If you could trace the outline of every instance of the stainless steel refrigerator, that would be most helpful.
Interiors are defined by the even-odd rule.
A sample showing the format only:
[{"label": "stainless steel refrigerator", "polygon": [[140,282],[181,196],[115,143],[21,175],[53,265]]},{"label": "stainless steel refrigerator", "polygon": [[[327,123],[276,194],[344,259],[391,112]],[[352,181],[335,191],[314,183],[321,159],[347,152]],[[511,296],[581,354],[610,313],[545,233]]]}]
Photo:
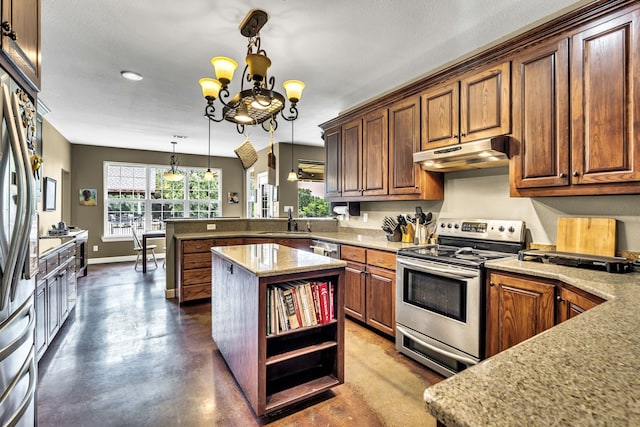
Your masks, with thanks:
[{"label": "stainless steel refrigerator", "polygon": [[22,98],[17,92],[18,86],[5,74],[0,74],[1,133],[0,146],[0,360],[0,426],[35,426],[35,392],[37,376],[34,341],[35,319],[34,301],[35,277],[38,265],[37,242],[37,216],[35,212],[35,190],[27,130],[23,124],[25,111]]}]

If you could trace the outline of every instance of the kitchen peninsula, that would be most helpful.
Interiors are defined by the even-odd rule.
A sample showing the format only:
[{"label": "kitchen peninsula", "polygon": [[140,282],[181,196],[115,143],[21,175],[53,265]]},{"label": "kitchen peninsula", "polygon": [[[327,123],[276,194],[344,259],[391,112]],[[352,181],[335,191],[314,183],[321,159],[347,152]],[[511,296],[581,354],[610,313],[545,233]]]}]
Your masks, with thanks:
[{"label": "kitchen peninsula", "polygon": [[[258,416],[276,411],[323,392],[344,382],[344,270],[346,262],[277,244],[270,243],[212,247],[212,337],[252,408]],[[271,326],[278,321],[271,322],[278,314],[274,307],[275,302],[274,289],[305,285],[310,282],[321,283],[333,292],[328,291],[332,315],[314,325],[309,325],[282,331]]]},{"label": "kitchen peninsula", "polygon": [[509,260],[486,263],[489,269],[511,273],[560,281],[607,300],[606,302],[498,354],[426,390],[424,394],[427,409],[445,426],[585,425],[640,425],[640,381],[638,377],[640,344],[638,329],[640,314],[637,309],[640,298],[640,273],[616,274],[525,261]]}]

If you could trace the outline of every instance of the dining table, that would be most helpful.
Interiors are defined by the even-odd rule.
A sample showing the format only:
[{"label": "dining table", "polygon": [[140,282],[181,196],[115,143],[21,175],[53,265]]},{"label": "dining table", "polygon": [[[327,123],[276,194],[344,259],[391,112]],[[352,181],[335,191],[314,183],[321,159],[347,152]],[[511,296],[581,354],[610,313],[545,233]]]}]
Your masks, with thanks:
[{"label": "dining table", "polygon": [[[146,258],[147,250],[147,240],[157,238],[165,238],[166,234],[165,230],[148,230],[143,232],[141,236],[142,238],[142,250]],[[147,263],[143,262],[142,272],[145,273],[147,272]]]}]

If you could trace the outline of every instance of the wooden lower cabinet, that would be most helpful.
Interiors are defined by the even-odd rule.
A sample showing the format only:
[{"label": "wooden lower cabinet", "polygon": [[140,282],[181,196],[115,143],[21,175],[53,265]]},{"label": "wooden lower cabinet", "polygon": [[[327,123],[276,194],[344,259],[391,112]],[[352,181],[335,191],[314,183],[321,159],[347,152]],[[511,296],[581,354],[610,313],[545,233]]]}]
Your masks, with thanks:
[{"label": "wooden lower cabinet", "polygon": [[227,238],[214,238],[181,240],[180,265],[178,269],[179,275],[178,282],[178,293],[179,303],[196,300],[211,298],[211,281],[212,277],[211,260],[211,246],[225,246],[249,244],[276,243],[286,246],[310,251],[311,240],[304,238],[286,238],[282,239],[262,237],[250,238],[231,237]]},{"label": "wooden lower cabinet", "polygon": [[577,316],[587,310],[592,308],[605,301],[604,299],[575,288],[564,285],[560,290],[557,300],[557,324]]},{"label": "wooden lower cabinet", "polygon": [[487,275],[486,339],[486,347],[485,356],[490,357],[555,325],[578,315],[606,300],[576,288],[570,285],[552,280],[517,274],[489,271]]},{"label": "wooden lower cabinet", "polygon": [[503,273],[490,272],[487,277],[487,311],[486,334],[486,357],[490,357],[547,329],[554,325],[554,306],[555,284],[551,281]]},{"label": "wooden lower cabinet", "polygon": [[381,251],[352,246],[342,245],[341,250],[341,258],[347,262],[345,270],[345,314],[370,326],[390,336],[395,336],[395,253]]}]

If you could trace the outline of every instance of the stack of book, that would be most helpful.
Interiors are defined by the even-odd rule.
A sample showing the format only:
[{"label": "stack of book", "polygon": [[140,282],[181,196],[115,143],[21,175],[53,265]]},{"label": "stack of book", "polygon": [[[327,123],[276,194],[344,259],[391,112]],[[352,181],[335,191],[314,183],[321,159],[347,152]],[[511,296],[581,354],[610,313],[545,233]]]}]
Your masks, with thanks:
[{"label": "stack of book", "polygon": [[269,285],[267,292],[267,335],[271,335],[300,328],[329,323],[335,318],[333,299],[334,299],[334,285],[329,282],[317,282],[296,281]]}]

